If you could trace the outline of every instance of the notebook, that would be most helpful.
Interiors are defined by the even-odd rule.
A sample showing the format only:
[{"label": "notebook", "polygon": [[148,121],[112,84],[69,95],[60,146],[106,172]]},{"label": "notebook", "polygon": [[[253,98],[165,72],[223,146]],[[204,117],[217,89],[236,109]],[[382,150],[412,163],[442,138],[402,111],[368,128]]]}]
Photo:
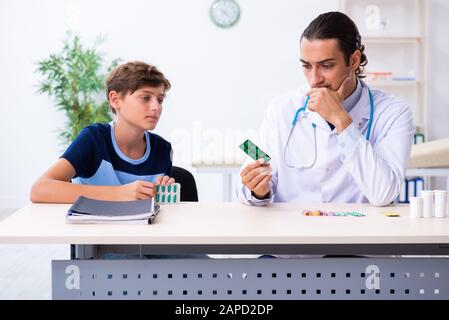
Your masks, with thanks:
[{"label": "notebook", "polygon": [[92,199],[82,196],[81,195],[69,209],[65,220],[69,223],[94,224],[149,224],[153,223],[156,216],[159,211],[160,206],[154,202],[154,199],[127,201],[109,201]]}]

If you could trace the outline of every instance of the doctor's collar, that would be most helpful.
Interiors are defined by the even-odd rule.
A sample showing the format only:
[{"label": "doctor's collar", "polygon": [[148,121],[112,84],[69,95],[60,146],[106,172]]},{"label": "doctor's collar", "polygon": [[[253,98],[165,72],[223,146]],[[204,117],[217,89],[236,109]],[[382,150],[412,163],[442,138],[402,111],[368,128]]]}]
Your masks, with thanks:
[{"label": "doctor's collar", "polygon": [[358,102],[360,100],[362,92],[362,86],[359,79],[357,77],[356,80],[356,88],[353,93],[344,100],[343,103],[345,110],[349,113]]}]

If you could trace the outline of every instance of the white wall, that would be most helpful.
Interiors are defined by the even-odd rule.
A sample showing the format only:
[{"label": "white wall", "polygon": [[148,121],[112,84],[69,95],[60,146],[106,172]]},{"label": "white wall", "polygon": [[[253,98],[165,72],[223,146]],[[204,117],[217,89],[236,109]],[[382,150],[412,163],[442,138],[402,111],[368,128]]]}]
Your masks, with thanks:
[{"label": "white wall", "polygon": [[447,40],[449,32],[449,21],[448,17],[449,11],[449,2],[445,0],[432,0],[430,6],[429,29],[429,54],[428,58],[430,71],[429,76],[429,117],[430,121],[429,130],[429,137],[431,140],[445,137],[449,137],[449,60],[449,41]]},{"label": "white wall", "polygon": [[[58,112],[48,97],[36,94],[36,85],[40,78],[34,71],[36,61],[60,50],[65,31],[70,27],[79,33],[86,44],[92,44],[97,35],[104,34],[108,38],[99,48],[108,54],[107,59],[119,57],[125,60],[143,60],[157,65],[174,84],[165,103],[163,117],[155,132],[174,141],[175,164],[189,167],[193,156],[190,152],[194,131],[205,139],[202,145],[196,140],[196,154],[213,150],[208,139],[234,129],[256,129],[261,119],[261,114],[273,96],[297,86],[304,81],[301,77],[298,50],[298,39],[305,25],[321,12],[338,8],[338,0],[317,1],[275,0],[238,0],[242,10],[241,19],[234,28],[223,30],[214,26],[209,17],[209,8],[213,1],[148,0],[109,1],[1,0],[0,5],[0,106],[2,115],[0,119],[0,148],[1,152],[0,181],[0,207],[16,207],[26,203],[31,184],[62,152],[55,129],[64,127],[64,115]],[[198,179],[201,200],[221,200],[221,176],[199,175]]]},{"label": "white wall", "polygon": [[[309,22],[320,13],[338,8],[338,0],[314,1],[282,0],[237,0],[242,10],[241,20],[233,29],[221,30],[210,21],[208,10],[213,0],[184,1],[180,0],[130,0],[126,1],[86,0],[73,1],[67,0],[1,0],[0,5],[0,146],[0,209],[18,207],[26,203],[31,184],[60,155],[63,148],[59,144],[56,129],[64,126],[65,116],[58,112],[48,97],[36,94],[36,85],[40,78],[35,72],[35,62],[59,51],[66,31],[70,27],[82,36],[84,43],[90,45],[98,34],[104,34],[108,38],[100,47],[108,60],[117,57],[127,60],[143,60],[157,65],[174,84],[165,102],[163,118],[155,131],[174,143],[175,164],[189,168],[192,158],[198,158],[208,152],[223,152],[223,148],[214,150],[210,140],[214,137],[226,144],[225,133],[256,129],[271,97],[305,83],[299,63],[298,43],[300,34]],[[448,71],[444,72],[449,45],[442,40],[449,29],[446,17],[449,13],[448,4],[442,0],[431,0],[438,11],[433,16],[431,31],[440,37],[433,40],[436,50],[433,94],[433,117],[442,121],[432,133],[434,137],[447,135],[447,95]],[[219,201],[222,193],[220,175],[196,175],[201,201]],[[236,147],[236,157],[241,155]]]},{"label": "white wall", "polygon": [[[445,0],[432,0],[429,5],[430,9],[429,20],[429,53],[428,57],[429,71],[429,102],[429,140],[449,137],[449,65],[448,61],[449,53],[449,41],[446,40],[449,33],[449,22],[448,18],[449,10],[449,2]],[[436,189],[447,189],[447,179],[443,177],[432,178],[432,186]]]}]

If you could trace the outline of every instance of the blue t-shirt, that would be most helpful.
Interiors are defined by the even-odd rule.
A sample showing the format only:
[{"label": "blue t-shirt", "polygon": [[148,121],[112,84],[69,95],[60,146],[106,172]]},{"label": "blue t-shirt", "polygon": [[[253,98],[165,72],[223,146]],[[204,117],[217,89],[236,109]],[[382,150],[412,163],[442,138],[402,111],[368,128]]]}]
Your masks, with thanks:
[{"label": "blue t-shirt", "polygon": [[156,134],[145,132],[146,146],[145,154],[139,159],[132,159],[126,156],[119,148],[114,136],[113,127],[113,123],[109,124],[98,124],[91,125],[83,129],[77,138],[74,140],[61,157],[69,161],[75,169],[76,173],[73,180],[74,183],[94,185],[113,186],[131,183],[137,180],[145,180],[150,182],[154,182],[157,176],[168,174],[170,172],[172,164],[172,151],[171,144]]}]

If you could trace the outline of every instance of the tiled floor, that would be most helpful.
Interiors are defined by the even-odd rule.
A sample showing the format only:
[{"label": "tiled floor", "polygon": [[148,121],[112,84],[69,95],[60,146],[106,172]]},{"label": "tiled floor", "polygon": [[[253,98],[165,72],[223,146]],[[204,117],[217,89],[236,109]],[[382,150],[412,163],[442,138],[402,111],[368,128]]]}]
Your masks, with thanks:
[{"label": "tiled floor", "polygon": [[[51,299],[51,260],[58,259],[70,259],[69,245],[47,245],[29,244],[31,245],[14,244],[10,245],[0,244],[0,299]],[[0,221],[7,217],[13,210],[0,211]]]}]

